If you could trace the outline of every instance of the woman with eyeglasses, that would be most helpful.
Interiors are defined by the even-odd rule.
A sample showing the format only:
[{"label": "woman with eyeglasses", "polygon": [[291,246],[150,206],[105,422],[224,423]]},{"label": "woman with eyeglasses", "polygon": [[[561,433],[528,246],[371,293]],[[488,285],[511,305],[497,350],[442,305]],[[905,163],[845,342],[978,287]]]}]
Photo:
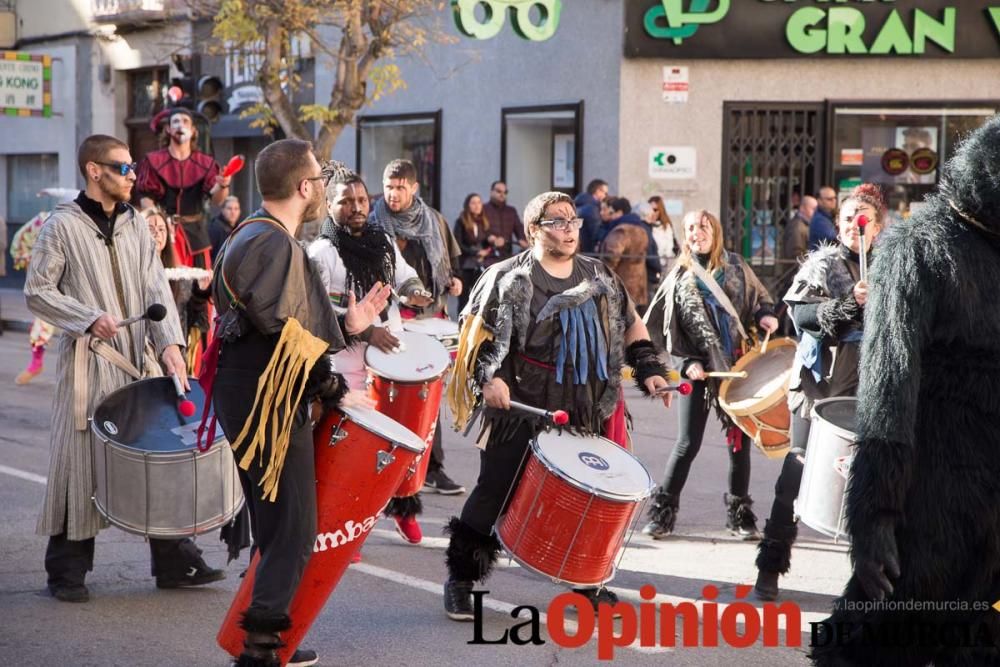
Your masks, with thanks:
[{"label": "woman with eyeglasses", "polygon": [[760,599],[773,600],[778,596],[778,578],[790,569],[791,548],[797,536],[797,524],[794,514],[794,503],[798,495],[809,432],[811,411],[815,401],[836,396],[856,396],[859,383],[858,369],[868,287],[860,275],[861,230],[857,221],[863,216],[868,222],[864,227],[866,253],[870,258],[872,247],[882,230],[887,208],[879,186],[863,183],[842,203],[838,217],[838,243],[824,245],[808,254],[792,281],[790,290],[784,297],[800,337],[796,359],[816,359],[812,367],[800,366],[792,375],[788,402],[792,413],[791,430],[792,448],[786,456],[775,486],[775,497],[756,559],[758,571],[755,592]]},{"label": "woman with eyeglasses", "polygon": [[[566,410],[569,421],[566,427],[573,433],[601,435],[625,443],[625,416],[621,395],[621,371],[625,361],[634,369],[637,386],[646,395],[658,395],[668,406],[671,399],[663,366],[621,281],[601,261],[578,254],[582,222],[569,195],[551,191],[531,199],[523,215],[531,248],[488,269],[477,282],[462,320],[462,343],[449,386],[448,402],[460,430],[482,416],[480,475],[461,512],[448,523],[450,542],[445,554],[449,577],[445,585],[445,611],[453,620],[473,620],[472,590],[475,582],[487,579],[501,548],[492,531],[513,485],[517,484],[527,447],[542,426],[536,416],[511,408],[513,400],[546,410]],[[594,606],[618,600],[608,589],[579,589]]]},{"label": "woman with eyeglasses", "polygon": [[675,266],[660,286],[646,314],[646,323],[652,340],[679,362],[681,374],[694,383],[691,395],[679,396],[679,433],[662,483],[653,498],[649,522],[642,531],[655,539],[664,539],[674,531],[680,496],[692,464],[700,449],[710,411],[713,407],[726,430],[730,462],[728,485],[730,493],[723,495],[727,513],[726,527],[735,535],[747,540],[759,539],[749,488],[752,442],[721,409],[718,402],[719,380],[706,377],[707,372],[729,370],[750,344],[749,336],[754,330],[772,332],[778,328],[772,300],[764,286],[739,254],[725,250],[722,227],[717,217],[704,210],[688,212],[683,221],[685,239],[681,254]]},{"label": "woman with eyeglasses", "polygon": [[[454,224],[454,235],[461,249],[460,268],[463,285],[471,287],[484,268],[484,260],[496,252],[487,240],[490,235],[490,222],[484,212],[484,205],[481,197],[476,193],[470,193],[465,197],[461,214]],[[458,309],[460,313],[468,300],[469,289],[465,289],[458,298]]]}]

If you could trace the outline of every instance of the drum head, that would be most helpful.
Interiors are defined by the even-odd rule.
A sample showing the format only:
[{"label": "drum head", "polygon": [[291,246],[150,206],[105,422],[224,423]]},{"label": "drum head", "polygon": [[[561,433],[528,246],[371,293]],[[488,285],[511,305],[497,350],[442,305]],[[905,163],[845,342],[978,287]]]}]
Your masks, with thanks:
[{"label": "drum head", "polygon": [[[169,377],[143,379],[129,384],[107,395],[98,406],[93,415],[92,428],[98,437],[124,447],[147,452],[174,452],[194,449],[196,445],[196,432],[200,423],[205,398],[201,387],[194,379],[190,380],[191,389],[185,396],[195,404],[195,413],[190,417],[184,418],[178,410],[178,400],[173,382]],[[222,439],[220,427],[218,434],[217,440]]]},{"label": "drum head", "polygon": [[793,367],[796,349],[794,345],[776,345],[765,354],[750,361],[742,370],[747,372],[748,378],[730,380],[725,398],[726,403],[733,411],[752,407],[762,400],[780,391],[788,381]]},{"label": "drum head", "polygon": [[385,353],[369,344],[365,352],[365,364],[374,374],[382,378],[405,383],[417,383],[429,381],[441,376],[448,369],[450,362],[450,355],[444,346],[434,338],[424,334],[405,331],[395,334],[402,344],[400,353]]},{"label": "drum head", "polygon": [[459,327],[457,323],[449,319],[432,317],[430,318],[403,320],[403,328],[407,331],[421,333],[438,338],[457,337],[459,333]]},{"label": "drum head", "polygon": [[606,499],[618,501],[639,501],[649,496],[654,484],[648,472],[641,462],[626,450],[607,439],[595,436],[587,437],[551,431],[540,433],[531,446],[540,460],[556,474],[573,485]]},{"label": "drum head", "polygon": [[834,397],[815,402],[813,412],[816,417],[829,423],[848,434],[848,438],[853,440],[856,432],[856,410],[857,402],[854,397]]},{"label": "drum head", "polygon": [[421,454],[426,448],[426,443],[409,429],[387,416],[372,409],[360,407],[344,407],[340,409],[353,421],[369,431],[378,435],[404,448]]}]

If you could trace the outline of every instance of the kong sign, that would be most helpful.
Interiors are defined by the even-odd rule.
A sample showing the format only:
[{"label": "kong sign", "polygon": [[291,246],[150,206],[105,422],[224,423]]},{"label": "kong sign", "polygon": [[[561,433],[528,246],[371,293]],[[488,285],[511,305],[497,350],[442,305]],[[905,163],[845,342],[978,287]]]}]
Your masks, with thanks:
[{"label": "kong sign", "polygon": [[9,116],[39,116],[50,117],[52,112],[51,99],[51,57],[26,53],[8,52],[0,52],[0,112]]},{"label": "kong sign", "polygon": [[630,57],[683,58],[731,58],[754,59],[820,57],[873,57],[1000,58],[1000,8],[994,0],[738,0],[634,0],[626,4],[625,56]]}]

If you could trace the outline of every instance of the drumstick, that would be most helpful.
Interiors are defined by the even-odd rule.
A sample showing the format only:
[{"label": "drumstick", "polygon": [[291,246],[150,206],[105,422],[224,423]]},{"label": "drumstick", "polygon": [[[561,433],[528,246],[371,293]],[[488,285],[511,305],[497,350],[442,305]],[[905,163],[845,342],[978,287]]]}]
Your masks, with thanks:
[{"label": "drumstick", "polygon": [[868,223],[867,217],[863,215],[858,216],[856,221],[860,232],[860,251],[859,255],[860,269],[860,281],[867,283],[867,262],[865,242],[865,228]]},{"label": "drumstick", "polygon": [[761,355],[766,354],[770,336],[771,332],[767,330],[765,338],[762,344],[761,351]]},{"label": "drumstick", "polygon": [[692,385],[687,382],[682,382],[676,385],[670,385],[659,389],[651,396],[658,397],[662,396],[671,391],[677,391],[678,394],[685,396],[691,394],[692,390]]},{"label": "drumstick", "polygon": [[174,374],[169,375],[173,381],[178,400],[177,407],[179,413],[186,418],[193,416],[196,410],[195,404],[187,398],[178,376]]},{"label": "drumstick", "polygon": [[539,416],[551,421],[555,426],[562,426],[568,423],[569,419],[568,414],[564,410],[549,411],[531,406],[515,401],[510,401],[511,408]]},{"label": "drumstick", "polygon": [[704,374],[706,378],[735,379],[745,379],[748,375],[746,371],[730,372],[716,371],[714,372],[707,372]]}]

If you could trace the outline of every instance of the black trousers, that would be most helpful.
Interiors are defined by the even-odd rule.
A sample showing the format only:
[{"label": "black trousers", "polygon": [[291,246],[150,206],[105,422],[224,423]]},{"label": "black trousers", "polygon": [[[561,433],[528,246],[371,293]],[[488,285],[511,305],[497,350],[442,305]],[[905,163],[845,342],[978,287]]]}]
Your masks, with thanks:
[{"label": "black trousers", "polygon": [[[68,540],[65,532],[59,535],[50,536],[46,550],[45,563],[48,584],[52,586],[83,585],[87,574],[93,567],[95,548],[95,539]],[[201,552],[190,539],[151,539],[149,541],[151,560],[151,576],[167,577],[184,575],[190,567],[201,563]]]},{"label": "black trousers", "polygon": [[467,304],[472,288],[482,271],[481,267],[475,268],[462,268],[460,277],[463,283],[462,293],[457,297],[458,303],[457,302],[458,311],[461,312]]},{"label": "black trousers", "polygon": [[428,467],[428,471],[438,471],[443,469],[444,461],[444,457],[442,437],[442,428],[439,415],[436,425],[432,443],[432,447]]},{"label": "black trousers", "polygon": [[461,521],[482,535],[489,536],[497,519],[503,510],[513,487],[519,479],[526,459],[525,454],[534,435],[534,426],[528,422],[524,422],[509,434],[502,438],[491,436],[486,448],[480,454],[480,470],[476,485],[464,505],[461,514]]},{"label": "black trousers", "polygon": [[[262,467],[256,458],[248,470],[239,469],[240,477],[250,515],[254,543],[260,555],[249,609],[262,618],[280,619],[286,616],[291,602],[313,550],[317,528],[316,483],[312,432],[307,403],[303,402],[296,409],[288,449],[278,485],[277,499],[273,502],[263,499],[260,484],[267,462],[267,454]],[[220,367],[216,378],[213,399],[219,423],[231,443],[242,429],[253,401],[257,383],[257,373]],[[271,448],[268,441],[266,452]]]},{"label": "black trousers", "polygon": [[[679,435],[666,468],[662,489],[671,494],[675,499],[679,498],[687,479],[692,464],[700,449],[711,408],[711,404],[705,395],[705,381],[694,381],[691,394],[677,397],[678,409]],[[729,448],[730,465],[728,482],[730,494],[734,496],[744,496],[748,495],[751,466],[751,450],[754,445],[748,436],[742,433],[740,451],[736,452]]]},{"label": "black trousers", "polygon": [[805,454],[811,422],[807,419],[800,416],[798,410],[792,414],[791,429],[791,449],[784,459],[781,471],[775,484],[775,496],[770,514],[769,521],[777,527],[788,527],[794,525],[794,502],[798,496],[803,470],[803,464],[798,457]]}]

